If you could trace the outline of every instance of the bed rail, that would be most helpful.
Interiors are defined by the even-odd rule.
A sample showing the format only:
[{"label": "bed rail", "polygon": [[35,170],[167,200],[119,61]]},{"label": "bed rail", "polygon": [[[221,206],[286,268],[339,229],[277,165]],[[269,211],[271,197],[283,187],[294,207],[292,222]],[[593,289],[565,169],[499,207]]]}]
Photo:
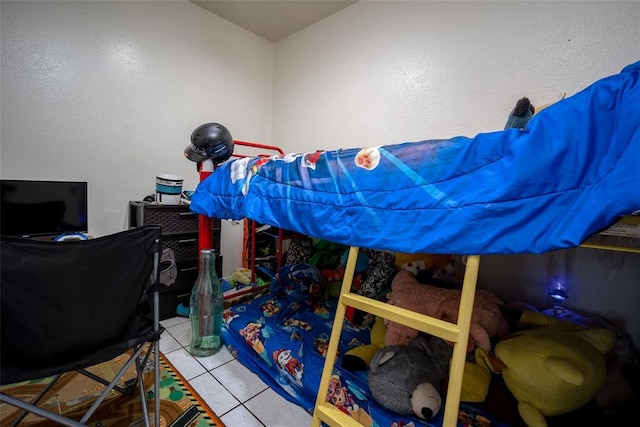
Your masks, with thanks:
[{"label": "bed rail", "polygon": [[457,423],[463,373],[479,267],[479,256],[473,255],[468,257],[462,289],[457,323],[455,324],[437,319],[355,294],[350,291],[355,269],[359,248],[351,246],[347,263],[322,375],[311,426],[319,427],[321,421],[331,426],[363,427],[360,423],[326,401],[331,375],[335,364],[338,345],[347,307],[353,307],[436,336],[454,342],[454,346],[443,421],[444,427],[455,427]]},{"label": "bed rail", "polygon": [[[268,157],[275,154],[284,155],[284,151],[279,147],[270,145],[239,140],[233,140],[235,146],[249,147],[252,149],[257,149],[268,150],[268,153],[248,154],[241,154],[233,152],[231,157],[242,157],[255,156]],[[213,237],[211,230],[211,218],[204,215],[199,215],[198,222],[199,220],[199,236],[198,245],[199,251],[204,249],[213,248]],[[213,173],[215,166],[211,160],[205,160],[199,164],[199,180],[202,182]],[[251,281],[255,280],[252,268],[252,276]],[[221,248],[214,248],[219,251]]]}]

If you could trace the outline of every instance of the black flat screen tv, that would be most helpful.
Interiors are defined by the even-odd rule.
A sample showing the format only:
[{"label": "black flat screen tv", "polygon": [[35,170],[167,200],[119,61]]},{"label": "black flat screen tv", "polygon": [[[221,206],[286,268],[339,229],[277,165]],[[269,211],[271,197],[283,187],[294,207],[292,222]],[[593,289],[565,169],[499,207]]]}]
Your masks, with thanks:
[{"label": "black flat screen tv", "polygon": [[0,222],[0,234],[14,236],[37,236],[56,235],[74,233],[87,233],[88,227],[87,182],[53,181],[21,180],[13,180],[1,179],[0,184],[1,199]]}]

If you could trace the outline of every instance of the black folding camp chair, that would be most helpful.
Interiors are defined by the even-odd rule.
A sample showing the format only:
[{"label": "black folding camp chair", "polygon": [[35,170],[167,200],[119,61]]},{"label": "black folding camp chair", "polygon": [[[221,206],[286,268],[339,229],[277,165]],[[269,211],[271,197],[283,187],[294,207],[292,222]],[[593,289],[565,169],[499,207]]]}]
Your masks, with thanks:
[{"label": "black folding camp chair", "polygon": [[[12,424],[17,425],[29,412],[60,424],[71,426],[85,425],[112,389],[124,394],[139,390],[145,424],[151,425],[145,392],[142,373],[152,365],[154,372],[154,424],[159,426],[159,339],[163,329],[160,325],[157,286],[161,247],[159,226],[145,226],[90,240],[57,242],[5,236],[0,237],[1,284],[0,303],[1,339],[0,384],[4,385],[48,377],[55,378],[47,389],[30,401],[25,401],[4,392],[0,393],[0,401],[22,409]],[[62,374],[75,370],[107,387],[80,419],[71,419],[45,409],[39,402]],[[111,380],[104,379],[84,369],[115,358],[126,353],[130,358]],[[137,378],[123,386],[119,381],[132,364],[136,367]]]}]

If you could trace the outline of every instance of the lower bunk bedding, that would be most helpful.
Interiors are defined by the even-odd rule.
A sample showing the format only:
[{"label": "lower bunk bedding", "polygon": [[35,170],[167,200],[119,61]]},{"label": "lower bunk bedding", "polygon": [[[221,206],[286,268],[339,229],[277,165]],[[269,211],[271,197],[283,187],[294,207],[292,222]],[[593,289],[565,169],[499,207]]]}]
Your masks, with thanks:
[{"label": "lower bunk bedding", "polygon": [[[223,332],[226,345],[235,357],[274,390],[288,400],[313,413],[322,370],[338,299],[330,296],[314,301],[310,299],[292,302],[285,294],[276,294],[271,292],[250,301],[233,306],[226,310]],[[359,421],[364,426],[398,427],[403,426],[441,426],[443,409],[433,418],[428,421],[413,417],[401,416],[385,409],[373,398],[369,389],[366,371],[349,371],[341,367],[342,358],[347,351],[362,344],[370,344],[371,329],[366,321],[362,325],[346,320],[339,344],[339,353],[330,386],[328,400],[343,411]],[[491,414],[474,406],[462,404],[460,415],[463,426],[488,426],[505,427],[509,426]]]},{"label": "lower bunk bedding", "polygon": [[[276,392],[289,401],[313,413],[338,302],[337,295],[326,280],[340,274],[331,251],[318,251],[314,257],[304,249],[311,244],[300,239],[287,253],[288,264],[281,268],[265,294],[225,309],[223,332],[225,343],[237,360],[257,375]],[[491,353],[505,360],[507,349],[504,343],[518,342],[513,338],[526,333],[525,329],[549,329],[548,339],[557,342],[574,339],[567,335],[556,336],[552,329],[560,329],[569,333],[585,330],[606,331],[610,345],[605,351],[602,366],[590,361],[586,372],[601,372],[603,384],[597,393],[592,389],[589,403],[576,405],[576,409],[545,418],[549,427],[572,425],[628,425],[626,421],[639,402],[640,372],[637,361],[637,352],[624,332],[597,315],[572,311],[563,307],[541,312],[526,304],[501,302],[501,313],[508,325],[508,334],[490,342]],[[374,331],[381,320],[357,311],[346,312],[327,400],[366,427],[442,426],[444,405],[434,417],[426,420],[393,412],[373,397],[381,394],[370,391],[367,366],[359,370],[345,369],[353,359],[344,364],[346,354],[353,354],[353,349],[372,343],[381,346],[379,338]],[[433,283],[446,292],[455,288],[455,275],[442,276],[443,269],[423,269],[414,274],[403,270],[412,266],[396,253],[395,259],[377,251],[365,252],[376,267],[369,267],[363,271],[357,292],[381,300],[392,291],[394,305],[404,306],[401,295],[414,295],[413,299],[434,301],[434,293],[428,299],[424,294],[408,293],[408,289],[418,285],[421,293]],[[488,389],[479,388],[481,398],[462,400],[458,417],[458,426],[524,427],[534,425],[523,420],[518,403],[507,383],[504,372],[489,374]],[[537,404],[548,406],[561,395],[562,385],[547,378],[551,383],[542,383],[541,389],[549,392],[534,392],[544,400]],[[527,358],[531,348],[540,345],[529,342],[524,349],[524,358],[517,363],[530,372],[537,362]],[[311,258],[315,262],[330,259],[330,269],[318,269],[307,263]],[[443,405],[448,381],[444,377],[440,383]],[[389,341],[393,323],[384,326],[384,340]],[[481,384],[473,381],[465,367],[465,384]],[[584,354],[592,352],[577,346],[570,350]],[[562,351],[553,344],[547,356],[557,356],[551,352]],[[534,375],[542,377],[546,375],[544,369]],[[403,266],[400,274],[392,265]],[[573,389],[571,393],[578,395],[582,389]],[[445,257],[438,261],[441,265],[449,258]],[[480,361],[476,347],[475,362]],[[484,299],[476,294],[476,303]],[[535,355],[543,355],[544,351],[538,350]],[[382,353],[377,346],[373,353]],[[450,354],[439,359],[450,359]],[[369,286],[374,282],[382,286]],[[482,348],[480,339],[475,342]]]}]

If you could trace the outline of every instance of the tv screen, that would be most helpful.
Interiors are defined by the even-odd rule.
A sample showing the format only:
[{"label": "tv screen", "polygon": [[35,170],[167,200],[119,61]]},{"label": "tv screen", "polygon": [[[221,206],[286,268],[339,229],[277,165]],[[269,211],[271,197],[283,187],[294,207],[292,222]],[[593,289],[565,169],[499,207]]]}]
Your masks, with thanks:
[{"label": "tv screen", "polygon": [[47,181],[23,180],[4,180],[0,180],[1,189],[0,234],[5,235],[34,236],[55,235],[66,233],[86,233],[88,229],[87,212],[87,182]]}]

